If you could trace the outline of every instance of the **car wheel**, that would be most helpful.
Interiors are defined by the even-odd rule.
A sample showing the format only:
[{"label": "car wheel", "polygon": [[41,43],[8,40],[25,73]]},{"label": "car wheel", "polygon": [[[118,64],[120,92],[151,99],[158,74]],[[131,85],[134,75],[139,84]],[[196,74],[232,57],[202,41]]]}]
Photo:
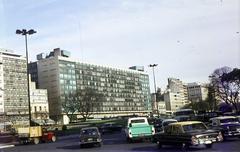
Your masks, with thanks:
[{"label": "car wheel", "polygon": [[100,147],[102,146],[102,143],[97,143],[97,146]]},{"label": "car wheel", "polygon": [[39,138],[34,138],[33,141],[34,144],[39,144],[40,140],[39,142]]},{"label": "car wheel", "polygon": [[127,136],[127,141],[128,143],[132,143],[132,139],[128,137]]},{"label": "car wheel", "polygon": [[206,144],[207,149],[208,148],[212,148],[212,144]]},{"label": "car wheel", "polygon": [[162,148],[162,144],[159,142],[157,142],[158,147],[159,149]]},{"label": "car wheel", "polygon": [[189,144],[185,143],[182,143],[182,149],[185,150],[189,149]]}]

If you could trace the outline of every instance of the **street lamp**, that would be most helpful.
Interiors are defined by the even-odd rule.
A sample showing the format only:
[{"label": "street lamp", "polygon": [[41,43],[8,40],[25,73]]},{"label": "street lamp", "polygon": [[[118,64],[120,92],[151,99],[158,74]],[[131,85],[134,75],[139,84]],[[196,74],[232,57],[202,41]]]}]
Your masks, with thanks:
[{"label": "street lamp", "polygon": [[27,79],[28,95],[28,105],[29,109],[28,107],[29,113],[29,124],[31,127],[32,122],[31,124],[31,107],[30,96],[30,92],[29,77],[29,72],[28,57],[28,50],[27,39],[27,35],[31,35],[35,33],[36,33],[36,31],[32,29],[31,29],[27,31],[26,29],[22,29],[22,30],[17,29],[16,32],[16,34],[20,34],[24,36],[25,36],[25,42],[26,52],[26,56],[27,72]]},{"label": "street lamp", "polygon": [[150,64],[149,67],[151,67],[153,71],[154,84],[154,88],[155,94],[154,92],[154,97],[156,104],[157,112],[158,118],[159,116],[159,112],[157,100],[156,95],[157,90],[156,92],[156,87],[155,74],[154,67],[155,67],[159,64]]}]

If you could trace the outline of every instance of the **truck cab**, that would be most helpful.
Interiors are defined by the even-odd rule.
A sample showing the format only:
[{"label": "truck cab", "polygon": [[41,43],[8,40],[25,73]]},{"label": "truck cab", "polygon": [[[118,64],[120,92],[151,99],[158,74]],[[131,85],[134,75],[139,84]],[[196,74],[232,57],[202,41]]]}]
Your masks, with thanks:
[{"label": "truck cab", "polygon": [[125,131],[128,143],[129,142],[130,142],[137,139],[144,139],[146,138],[151,139],[154,134],[155,134],[155,130],[153,125],[149,125],[148,121],[146,117],[137,117],[135,118],[129,118],[127,122],[126,130]]}]

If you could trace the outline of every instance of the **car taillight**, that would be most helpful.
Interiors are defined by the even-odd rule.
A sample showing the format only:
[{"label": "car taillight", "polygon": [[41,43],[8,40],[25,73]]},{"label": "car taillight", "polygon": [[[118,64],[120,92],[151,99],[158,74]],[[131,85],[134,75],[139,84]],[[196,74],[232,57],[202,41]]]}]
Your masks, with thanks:
[{"label": "car taillight", "polygon": [[192,145],[197,145],[198,144],[198,140],[194,135],[193,137],[192,135],[191,140]]},{"label": "car taillight", "polygon": [[223,137],[221,132],[220,131],[217,137],[218,141],[223,141]]}]

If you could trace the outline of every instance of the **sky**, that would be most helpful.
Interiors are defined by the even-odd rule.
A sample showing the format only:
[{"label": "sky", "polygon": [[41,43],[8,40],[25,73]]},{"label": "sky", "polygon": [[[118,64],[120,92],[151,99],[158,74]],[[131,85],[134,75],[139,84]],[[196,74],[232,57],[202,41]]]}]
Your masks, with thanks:
[{"label": "sky", "polygon": [[228,66],[234,68],[240,68],[240,0],[80,0],[26,0],[22,1],[18,0],[0,0],[0,48],[10,49],[19,54],[25,55],[25,46],[24,37],[15,34],[16,29],[35,29],[37,33],[28,37],[29,57],[31,61],[36,61],[36,55],[43,52],[47,53],[51,51],[55,48],[71,51],[72,57],[88,63],[97,64],[125,69],[135,65],[144,66],[150,78],[151,92],[153,92],[153,78],[152,69],[147,65],[152,64],[159,64],[155,68],[156,86],[164,89],[167,84],[167,78],[172,77],[181,79],[184,83],[199,82],[208,82],[208,76],[217,68]]}]

